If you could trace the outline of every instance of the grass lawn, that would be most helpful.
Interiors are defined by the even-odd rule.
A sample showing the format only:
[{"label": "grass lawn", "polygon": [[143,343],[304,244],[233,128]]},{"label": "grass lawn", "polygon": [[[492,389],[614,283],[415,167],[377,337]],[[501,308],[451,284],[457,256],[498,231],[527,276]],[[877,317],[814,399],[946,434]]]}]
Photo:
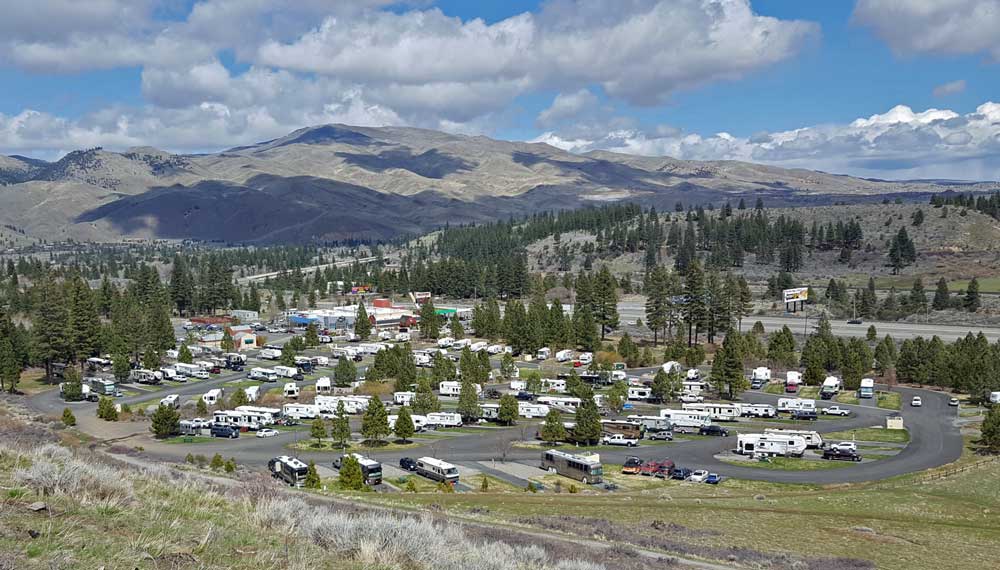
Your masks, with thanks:
[{"label": "grass lawn", "polygon": [[54,384],[48,384],[44,382],[44,370],[40,369],[29,369],[22,373],[16,387],[18,391],[31,395],[53,389],[58,389],[58,383]]},{"label": "grass lawn", "polygon": [[838,394],[834,399],[837,403],[850,404],[859,405],[859,399],[855,392],[846,391]]},{"label": "grass lawn", "polygon": [[798,395],[795,397],[806,399],[819,399],[819,386],[801,386]]},{"label": "grass lawn", "polygon": [[825,440],[863,441],[870,442],[901,443],[908,443],[910,438],[908,430],[890,430],[882,428],[860,428],[860,429],[826,433],[823,436]]},{"label": "grass lawn", "polygon": [[719,459],[725,463],[736,466],[789,471],[808,471],[843,468],[858,464],[854,462],[844,461],[814,460],[798,458],[775,457],[766,462]]},{"label": "grass lawn", "polygon": [[886,409],[897,410],[901,410],[901,394],[897,392],[885,392],[879,391],[877,394],[877,407]]},{"label": "grass lawn", "polygon": [[[1000,461],[934,480],[917,474],[877,482],[826,487],[726,479],[718,486],[658,480],[645,484],[645,477],[635,476],[641,488],[604,492],[561,477],[563,493],[554,494],[552,476],[538,477],[547,486],[543,493],[367,494],[363,499],[421,511],[432,505],[461,517],[474,510],[477,519],[519,524],[543,524],[548,517],[583,517],[581,527],[596,528],[600,521],[626,526],[638,535],[653,536],[648,524],[654,520],[675,525],[676,538],[686,546],[679,553],[697,557],[722,559],[732,549],[747,549],[775,554],[787,552],[820,558],[839,556],[872,560],[877,568],[889,570],[939,570],[943,568],[986,568],[996,566],[996,546],[1000,541]],[[969,464],[983,459],[967,451],[959,464]],[[578,495],[565,492],[570,483],[582,489]],[[609,480],[617,481],[613,467],[605,466]],[[803,461],[843,467],[850,463]],[[951,466],[935,470],[947,473]],[[586,522],[597,518],[597,525]]]},{"label": "grass lawn", "polygon": [[777,383],[770,383],[764,387],[764,392],[771,394],[779,395],[784,393],[784,385]]},{"label": "grass lawn", "polygon": [[216,438],[205,436],[177,436],[162,440],[163,443],[172,444],[201,444],[214,441]]}]

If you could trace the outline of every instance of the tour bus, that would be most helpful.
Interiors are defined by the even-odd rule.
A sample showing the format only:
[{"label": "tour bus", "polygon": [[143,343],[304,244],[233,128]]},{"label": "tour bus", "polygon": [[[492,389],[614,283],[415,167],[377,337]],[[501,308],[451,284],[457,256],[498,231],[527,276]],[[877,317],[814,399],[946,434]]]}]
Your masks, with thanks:
[{"label": "tour bus", "polygon": [[805,441],[807,446],[811,448],[818,448],[822,447],[824,441],[821,435],[817,431],[796,430],[773,428],[764,429],[764,433],[768,435],[774,435],[795,436],[802,437]]},{"label": "tour bus", "polygon": [[540,467],[552,473],[580,481],[584,484],[600,484],[603,480],[603,468],[598,456],[575,455],[553,449],[543,452]]},{"label": "tour bus", "polygon": [[690,431],[697,431],[699,428],[711,425],[711,417],[707,412],[687,410],[662,409],[659,416],[669,418],[673,426],[675,431],[683,432]]},{"label": "tour bus", "polygon": [[688,403],[682,404],[682,409],[688,411],[703,412],[708,413],[711,419],[717,421],[736,421],[741,415],[741,409],[739,404],[729,404],[705,402],[699,403]]},{"label": "tour bus", "polygon": [[288,456],[281,456],[270,459],[268,463],[268,468],[273,477],[282,480],[289,485],[293,487],[303,487],[308,473],[308,465],[296,458]]},{"label": "tour bus", "polygon": [[421,475],[430,479],[441,482],[445,482],[454,485],[459,481],[459,472],[456,466],[446,462],[430,457],[422,457],[417,459],[417,465],[416,472]]}]

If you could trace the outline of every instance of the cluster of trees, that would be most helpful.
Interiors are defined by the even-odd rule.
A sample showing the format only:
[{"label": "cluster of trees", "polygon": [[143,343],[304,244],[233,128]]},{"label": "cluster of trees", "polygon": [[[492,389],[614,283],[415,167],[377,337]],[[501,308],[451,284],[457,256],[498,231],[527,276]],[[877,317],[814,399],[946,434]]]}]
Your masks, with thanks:
[{"label": "cluster of trees", "polygon": [[870,278],[865,288],[854,290],[853,294],[848,286],[842,281],[831,279],[826,288],[823,295],[831,312],[838,315],[856,315],[860,317],[891,321],[900,319],[913,314],[924,314],[931,310],[959,309],[974,312],[980,308],[982,302],[977,278],[970,280],[964,293],[956,294],[951,293],[947,280],[940,278],[931,297],[926,289],[921,277],[916,277],[909,291],[899,293],[893,286],[882,299],[878,297],[874,278]]},{"label": "cluster of trees", "polygon": [[944,342],[937,336],[927,339],[920,337],[905,340],[900,344],[895,369],[896,377],[902,381],[924,384],[966,392],[978,398],[984,398],[992,391],[1000,391],[1000,342],[991,345],[983,334],[974,335],[970,334],[950,344]]},{"label": "cluster of trees", "polygon": [[[804,382],[809,385],[820,385],[826,376],[836,370],[840,371],[845,389],[854,390],[859,389],[861,377],[873,367],[874,354],[867,340],[859,338],[839,338],[833,335],[830,326],[829,320],[824,316],[820,320],[816,331],[807,338],[801,352],[800,365],[804,370],[803,375]],[[887,337],[883,342],[895,346],[891,338]],[[891,363],[885,362],[886,367],[891,369]]]},{"label": "cluster of trees", "polygon": [[987,195],[981,195],[977,196],[970,194],[936,194],[931,196],[930,203],[936,208],[941,208],[947,206],[957,207],[977,211],[1000,221],[1000,192],[994,192]]}]

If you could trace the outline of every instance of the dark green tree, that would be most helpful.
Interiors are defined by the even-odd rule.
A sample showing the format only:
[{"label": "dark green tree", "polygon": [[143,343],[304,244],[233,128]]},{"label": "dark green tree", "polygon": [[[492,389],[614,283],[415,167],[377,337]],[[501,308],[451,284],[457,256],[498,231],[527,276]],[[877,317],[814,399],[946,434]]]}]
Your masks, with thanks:
[{"label": "dark green tree", "polygon": [[573,441],[586,445],[592,445],[596,443],[600,440],[602,432],[600,420],[600,414],[592,396],[584,399],[576,413],[576,424],[573,430]]},{"label": "dark green tree", "polygon": [[62,415],[62,423],[67,427],[74,427],[77,422],[75,416],[69,408],[64,408]]},{"label": "dark green tree", "polygon": [[365,485],[363,473],[359,461],[351,454],[347,454],[342,459],[339,471],[339,485],[344,490],[359,490],[363,489]]},{"label": "dark green tree", "polygon": [[408,443],[409,439],[413,437],[415,430],[409,407],[404,405],[401,408],[398,414],[394,427],[394,434],[404,443]]},{"label": "dark green tree", "polygon": [[553,444],[567,440],[567,433],[562,421],[562,417],[558,410],[552,408],[548,413],[540,430],[540,435],[543,441]]},{"label": "dark green tree", "polygon": [[315,489],[319,489],[321,486],[321,480],[316,466],[314,461],[310,460],[307,470],[307,474],[304,483],[304,488]]},{"label": "dark green tree", "polygon": [[963,306],[968,312],[977,312],[981,306],[980,290],[978,280],[975,276],[969,281],[963,302]]},{"label": "dark green tree", "polygon": [[349,420],[343,400],[338,402],[335,416],[333,420],[330,433],[330,437],[337,442],[338,447],[342,449],[346,448],[348,442],[351,436],[351,432]]},{"label": "dark green tree", "polygon": [[422,338],[427,339],[437,339],[440,333],[441,321],[441,317],[437,312],[432,300],[428,298],[420,307],[419,316],[419,325]]},{"label": "dark green tree", "polygon": [[346,355],[342,355],[338,360],[337,364],[334,370],[334,382],[337,387],[347,388],[357,379],[357,370],[353,361]]},{"label": "dark green tree", "polygon": [[509,426],[515,424],[517,420],[519,412],[519,408],[517,400],[512,394],[505,394],[501,396],[499,403],[498,418],[499,423]]},{"label": "dark green tree", "polygon": [[950,293],[947,280],[942,276],[937,283],[935,292],[932,303],[932,308],[935,310],[944,310],[950,307]]},{"label": "dark green tree", "polygon": [[366,340],[371,334],[372,327],[365,307],[363,302],[359,302],[354,325],[354,333],[362,340]]},{"label": "dark green tree", "polygon": [[165,439],[180,432],[180,414],[172,406],[160,405],[151,416],[151,430],[155,437],[159,439]]},{"label": "dark green tree", "polygon": [[376,397],[372,397],[363,416],[361,433],[364,438],[377,444],[381,444],[383,438],[389,435],[390,431],[388,423],[388,415],[383,404],[380,399]]},{"label": "dark green tree", "polygon": [[316,440],[315,447],[319,447],[328,434],[327,426],[323,418],[318,417],[312,421],[310,429],[310,437]]},{"label": "dark green tree", "polygon": [[463,422],[469,423],[476,420],[480,417],[481,413],[478,400],[478,395],[475,389],[476,385],[467,377],[463,374],[457,407],[456,411],[462,416]]}]

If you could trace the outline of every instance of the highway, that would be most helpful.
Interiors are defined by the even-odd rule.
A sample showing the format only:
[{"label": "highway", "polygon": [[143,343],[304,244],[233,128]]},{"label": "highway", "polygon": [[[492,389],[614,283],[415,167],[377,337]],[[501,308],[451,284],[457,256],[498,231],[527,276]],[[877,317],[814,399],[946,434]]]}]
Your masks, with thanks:
[{"label": "highway", "polygon": [[[833,335],[848,337],[865,337],[869,325],[874,325],[880,337],[888,334],[898,341],[922,336],[928,338],[936,335],[946,342],[950,342],[966,336],[970,332],[977,334],[981,331],[992,343],[1000,339],[1000,327],[985,327],[973,325],[954,325],[920,324],[900,322],[867,321],[859,325],[851,325],[842,320],[830,320]],[[766,333],[778,330],[787,325],[794,333],[799,335],[814,331],[819,319],[811,314],[807,320],[804,316],[752,316],[743,318],[743,329],[748,330],[756,320],[763,323]],[[645,320],[645,311],[643,303],[635,301],[618,303],[619,318],[624,322],[633,322],[637,319]]]},{"label": "highway", "polygon": [[[354,258],[347,260],[338,261],[333,263],[306,267],[299,269],[303,275],[311,274],[317,270],[324,269],[328,267],[346,267],[356,263],[370,263],[376,261],[377,257],[367,257],[363,258]],[[245,285],[252,282],[261,281],[269,277],[275,277],[281,274],[281,271],[277,271],[241,277],[237,279],[237,283],[241,285]]]}]

